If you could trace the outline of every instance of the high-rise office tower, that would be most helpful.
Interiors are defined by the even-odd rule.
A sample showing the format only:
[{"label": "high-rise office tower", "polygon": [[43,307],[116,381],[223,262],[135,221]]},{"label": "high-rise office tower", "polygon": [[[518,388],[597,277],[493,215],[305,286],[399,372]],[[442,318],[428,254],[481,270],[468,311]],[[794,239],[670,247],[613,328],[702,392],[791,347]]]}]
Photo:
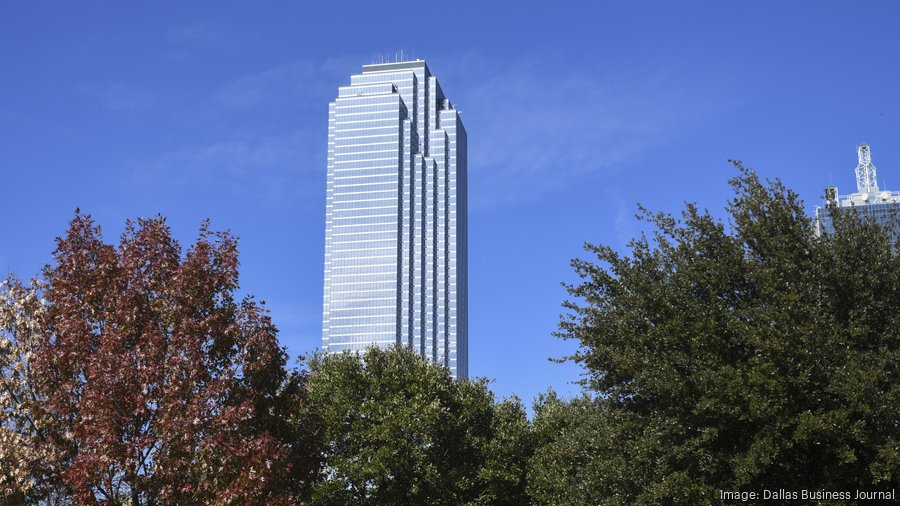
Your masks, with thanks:
[{"label": "high-rise office tower", "polygon": [[898,222],[893,220],[900,219],[900,192],[894,192],[882,190],[878,187],[876,168],[871,159],[871,150],[868,145],[864,144],[858,146],[858,164],[855,170],[857,188],[857,192],[847,195],[839,195],[837,187],[832,185],[825,188],[825,207],[816,209],[815,221],[817,234],[834,233],[833,219],[830,209],[854,208],[861,217],[874,219],[882,224],[891,224],[895,229],[895,233],[900,233],[896,228]]},{"label": "high-rise office tower", "polygon": [[423,60],[363,65],[362,73],[351,76],[350,85],[340,87],[336,100],[329,105],[323,334],[323,352],[361,350],[369,346],[389,347],[398,344],[409,346],[433,362],[447,365],[454,377],[467,378],[467,263],[466,132],[458,113]]}]

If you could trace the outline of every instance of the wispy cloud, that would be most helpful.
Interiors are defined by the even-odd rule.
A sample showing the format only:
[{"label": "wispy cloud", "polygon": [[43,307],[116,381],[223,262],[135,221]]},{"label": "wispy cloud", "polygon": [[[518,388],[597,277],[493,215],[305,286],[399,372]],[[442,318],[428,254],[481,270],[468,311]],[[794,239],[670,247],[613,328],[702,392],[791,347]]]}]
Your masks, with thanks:
[{"label": "wispy cloud", "polygon": [[198,119],[210,128],[200,136],[210,139],[160,154],[157,158],[133,164],[133,181],[144,186],[167,185],[170,189],[210,186],[232,193],[250,197],[259,202],[274,205],[300,201],[319,202],[308,197],[324,196],[327,103],[336,93],[337,85],[347,79],[349,59],[334,59],[321,62],[298,60],[281,64],[223,83],[211,95],[208,102],[198,108]]},{"label": "wispy cloud", "polygon": [[345,82],[349,72],[353,72],[359,65],[355,58],[348,57],[330,59],[323,62],[305,60],[296,60],[246,75],[224,85],[215,93],[214,98],[222,106],[240,109],[276,106],[280,108],[306,106],[313,104],[324,110],[325,102],[336,96],[337,86]]},{"label": "wispy cloud", "polygon": [[303,97],[304,92],[310,84],[317,85],[319,81],[317,73],[318,67],[315,63],[308,61],[296,61],[287,63],[253,74],[242,77],[221,87],[214,95],[214,99],[219,103],[227,107],[242,108],[258,107],[267,103],[278,103],[282,105],[293,104]]},{"label": "wispy cloud", "polygon": [[[656,69],[641,73],[601,75],[577,69],[559,73],[549,72],[540,61],[527,59],[503,65],[490,64],[477,58],[462,57],[454,61],[443,61],[434,68],[450,98],[459,106],[469,133],[470,206],[475,209],[532,202],[588,177],[614,177],[633,167],[651,152],[679,140],[720,112],[712,109],[704,99],[704,90],[695,86],[698,78],[676,70]],[[142,179],[159,177],[172,184],[201,184],[204,180],[227,185],[236,192],[251,192],[271,203],[321,190],[321,176],[325,169],[325,104],[336,96],[336,89],[367,60],[356,55],[321,61],[295,60],[245,75],[219,86],[209,99],[219,139],[170,152],[135,168]]]},{"label": "wispy cloud", "polygon": [[136,183],[151,186],[167,186],[171,189],[200,188],[212,187],[230,194],[245,196],[264,204],[277,205],[310,195],[324,185],[324,142],[317,133],[303,130],[296,130],[280,134],[263,137],[237,137],[189,147],[163,154],[156,160],[134,164],[133,177]]},{"label": "wispy cloud", "polygon": [[155,96],[150,92],[138,89],[129,85],[122,83],[116,83],[103,85],[89,84],[83,84],[76,87],[76,92],[82,95],[87,96],[100,101],[105,106],[113,110],[120,111],[127,111],[144,110],[154,105],[155,101]]},{"label": "wispy cloud", "polygon": [[640,231],[635,217],[638,211],[637,206],[623,197],[618,188],[607,188],[606,193],[607,199],[614,207],[615,212],[614,217],[614,235],[616,246],[620,249],[624,249],[631,240],[639,235]]},{"label": "wispy cloud", "polygon": [[170,44],[181,47],[198,48],[222,48],[230,45],[225,28],[220,24],[207,20],[203,20],[193,23],[179,26],[171,28],[167,34],[167,38]]},{"label": "wispy cloud", "polygon": [[460,87],[446,90],[459,106],[469,134],[469,175],[472,206],[476,208],[536,199],[550,191],[573,184],[581,175],[615,175],[648,153],[680,138],[716,112],[704,102],[703,89],[698,89],[675,72],[663,69],[628,75],[599,75],[573,69],[560,73],[550,72],[534,61],[523,60],[504,67],[490,66],[476,59],[463,59],[449,66],[451,71],[468,77]]}]

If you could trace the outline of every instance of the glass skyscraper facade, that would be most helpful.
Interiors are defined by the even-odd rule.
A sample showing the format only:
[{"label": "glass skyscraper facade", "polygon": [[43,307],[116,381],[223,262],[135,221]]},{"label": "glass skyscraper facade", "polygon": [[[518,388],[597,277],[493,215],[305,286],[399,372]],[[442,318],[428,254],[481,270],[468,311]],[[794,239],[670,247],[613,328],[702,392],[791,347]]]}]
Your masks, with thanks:
[{"label": "glass skyscraper facade", "polygon": [[873,219],[883,225],[889,225],[897,236],[900,236],[900,229],[897,224],[900,219],[900,192],[881,190],[878,185],[876,168],[871,158],[871,148],[865,144],[858,146],[858,164],[856,171],[857,192],[847,195],[839,195],[837,186],[828,186],[825,190],[825,208],[816,208],[815,222],[817,234],[830,234],[834,232],[832,209],[854,209],[860,217]]},{"label": "glass skyscraper facade", "polygon": [[407,345],[430,360],[447,366],[455,378],[468,377],[467,292],[467,265],[466,132],[458,113],[423,60],[366,65],[338,90],[338,97],[329,105],[323,327],[323,352],[362,350],[369,346],[389,347],[398,344]]}]

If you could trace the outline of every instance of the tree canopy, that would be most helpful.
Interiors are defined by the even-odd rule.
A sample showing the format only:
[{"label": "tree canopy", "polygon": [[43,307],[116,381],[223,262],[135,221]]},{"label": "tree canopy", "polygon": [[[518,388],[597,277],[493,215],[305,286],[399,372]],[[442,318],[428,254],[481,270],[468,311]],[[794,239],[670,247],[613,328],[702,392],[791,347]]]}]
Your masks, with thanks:
[{"label": "tree canopy", "polygon": [[570,295],[558,335],[580,345],[570,358],[584,368],[582,395],[564,400],[551,391],[536,400],[531,422],[517,397],[497,402],[484,379],[460,381],[406,347],[371,348],[360,354],[312,355],[305,370],[289,370],[268,312],[250,296],[238,301],[237,239],[202,226],[196,242],[184,253],[161,217],[128,222],[117,246],[106,244],[91,217],[77,213],[41,275],[27,284],[12,278],[0,287],[0,503],[149,505],[154,504],[475,505],[636,505],[718,503],[719,491],[891,489],[900,479],[900,248],[890,228],[847,210],[834,210],[834,232],[818,236],[798,196],[778,181],[764,182],[739,164],[724,221],[689,203],[679,217],[641,210],[648,232],[630,242],[627,252],[589,243],[585,248],[595,258],[572,261],[580,281],[567,287]]},{"label": "tree canopy", "polygon": [[519,399],[496,403],[484,381],[455,381],[445,367],[429,363],[408,348],[399,346],[392,349],[369,348],[361,357],[349,353],[314,357],[310,362],[306,426],[319,428],[323,467],[321,477],[313,486],[313,504],[354,505],[522,504],[527,502],[524,495],[526,462],[529,454],[529,426]]},{"label": "tree canopy", "polygon": [[[571,357],[588,372],[584,384],[593,398],[563,402],[550,396],[537,403],[535,428],[547,434],[533,461],[554,466],[557,473],[533,464],[528,483],[539,504],[698,504],[710,502],[719,490],[852,490],[866,486],[883,488],[900,480],[900,426],[896,409],[900,402],[900,258],[888,230],[851,212],[837,213],[834,234],[817,236],[798,196],[778,181],[763,184],[753,172],[737,164],[741,174],[730,181],[735,193],[727,209],[727,224],[689,204],[680,217],[642,212],[653,231],[632,241],[627,256],[607,246],[585,246],[597,259],[572,261],[581,282],[567,288],[572,297],[559,335],[580,342],[579,350]],[[556,500],[565,490],[576,490],[588,478],[597,493],[570,500]],[[572,465],[565,455],[582,463],[575,472],[562,473]]]},{"label": "tree canopy", "polygon": [[0,482],[8,492],[23,491],[36,500],[62,496],[83,504],[183,504],[289,502],[291,473],[303,473],[296,449],[280,436],[286,433],[282,413],[299,400],[300,386],[290,381],[285,370],[285,353],[278,345],[276,331],[266,311],[250,297],[237,302],[238,268],[236,241],[229,233],[212,233],[204,223],[196,242],[184,255],[161,217],[128,222],[117,247],[105,243],[91,217],[77,213],[64,237],[58,239],[53,262],[29,288],[15,281],[6,287],[0,311],[0,368],[2,375],[0,462],[5,463]]}]

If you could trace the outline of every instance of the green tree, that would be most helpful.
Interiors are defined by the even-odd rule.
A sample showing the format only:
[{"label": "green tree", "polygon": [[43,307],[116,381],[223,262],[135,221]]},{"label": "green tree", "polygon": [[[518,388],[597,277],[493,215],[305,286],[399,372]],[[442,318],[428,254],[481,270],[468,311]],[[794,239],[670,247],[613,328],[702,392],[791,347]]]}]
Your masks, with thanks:
[{"label": "green tree", "polygon": [[[573,260],[573,266],[583,281],[568,288],[573,299],[564,305],[571,311],[561,324],[561,337],[579,340],[580,348],[571,358],[587,370],[585,385],[594,396],[565,403],[549,395],[537,403],[535,425],[539,446],[529,470],[529,490],[538,504],[700,504],[716,502],[718,490],[843,490],[890,488],[900,480],[900,381],[900,258],[889,231],[850,212],[836,213],[835,234],[817,237],[797,195],[777,181],[765,184],[737,162],[741,174],[731,181],[736,196],[728,203],[728,225],[688,204],[678,220],[670,215],[642,213],[654,231],[630,242],[630,255],[621,255],[608,246],[586,245],[597,261]],[[576,493],[587,482],[597,494]]]},{"label": "green tree", "polygon": [[446,368],[428,363],[404,346],[389,350],[370,348],[360,357],[349,354],[319,356],[311,358],[307,387],[308,402],[299,422],[305,427],[317,427],[323,461],[319,481],[313,485],[312,504],[356,505],[379,504],[442,504],[522,504],[525,500],[525,467],[530,450],[529,425],[520,402],[515,399],[496,404],[484,381],[454,381]]}]

